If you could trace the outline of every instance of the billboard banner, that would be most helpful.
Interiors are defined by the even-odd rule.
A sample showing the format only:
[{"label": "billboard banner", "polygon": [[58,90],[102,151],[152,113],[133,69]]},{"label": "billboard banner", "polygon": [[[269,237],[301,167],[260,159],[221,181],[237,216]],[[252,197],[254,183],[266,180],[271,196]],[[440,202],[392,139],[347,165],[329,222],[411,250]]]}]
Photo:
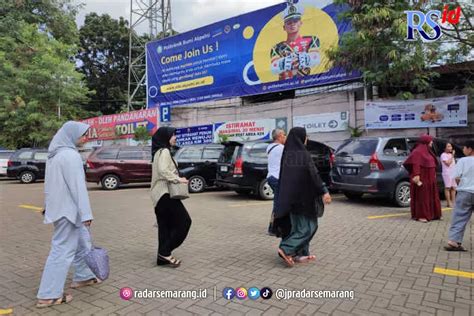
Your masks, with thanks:
[{"label": "billboard banner", "polygon": [[134,137],[135,129],[140,126],[145,126],[151,135],[158,129],[158,111],[157,107],[152,109],[142,110],[110,115],[106,115],[87,119],[81,121],[91,126],[87,134],[87,141],[110,140],[132,138]]},{"label": "billboard banner", "polygon": [[147,78],[147,108],[162,106],[174,106],[227,98],[276,92],[343,81],[360,77],[359,72],[348,72],[331,64],[326,54],[329,49],[338,45],[341,35],[351,29],[350,22],[340,19],[340,14],[349,7],[334,4],[329,0],[295,0],[293,4],[283,3],[228,19],[191,31],[160,40],[147,43],[146,48]]},{"label": "billboard banner", "polygon": [[182,146],[202,144],[209,144],[213,142],[214,137],[213,133],[214,129],[212,124],[208,125],[195,126],[184,128],[176,128],[176,135],[177,145]]},{"label": "billboard banner", "polygon": [[276,126],[276,119],[263,119],[261,120],[249,120],[235,121],[222,123],[218,123],[214,124],[214,142],[219,143],[223,139],[230,141],[245,141],[266,140],[271,138],[271,134],[273,130]]},{"label": "billboard banner", "polygon": [[347,130],[349,121],[349,112],[334,112],[332,113],[325,113],[310,115],[302,116],[298,116],[294,117],[293,122],[293,127],[304,127],[307,131],[307,133],[332,132],[339,131],[343,131]]},{"label": "billboard banner", "polygon": [[457,96],[429,99],[401,101],[373,102],[366,103],[365,108],[365,127],[368,129],[390,129],[413,128],[446,127],[465,127],[468,123],[468,102],[467,95]]}]

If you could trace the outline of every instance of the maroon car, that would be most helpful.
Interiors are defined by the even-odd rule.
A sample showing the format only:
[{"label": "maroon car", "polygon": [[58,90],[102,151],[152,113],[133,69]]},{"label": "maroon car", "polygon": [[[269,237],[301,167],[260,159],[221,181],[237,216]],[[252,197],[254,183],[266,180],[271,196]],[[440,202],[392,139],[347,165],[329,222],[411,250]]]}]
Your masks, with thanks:
[{"label": "maroon car", "polygon": [[86,164],[86,179],[88,182],[101,183],[103,189],[108,190],[115,190],[122,184],[147,182],[151,183],[151,171],[152,167],[151,160],[151,146],[113,146],[111,147],[102,147],[93,152],[88,158]]}]

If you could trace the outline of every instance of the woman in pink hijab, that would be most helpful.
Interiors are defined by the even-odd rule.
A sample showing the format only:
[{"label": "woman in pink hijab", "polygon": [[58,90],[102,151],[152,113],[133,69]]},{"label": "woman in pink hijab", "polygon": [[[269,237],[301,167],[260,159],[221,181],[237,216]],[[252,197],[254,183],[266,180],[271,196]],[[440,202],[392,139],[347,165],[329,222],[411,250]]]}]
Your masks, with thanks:
[{"label": "woman in pink hijab", "polygon": [[427,222],[433,220],[437,220],[441,218],[441,205],[439,197],[436,174],[436,170],[438,163],[437,159],[432,150],[433,137],[429,135],[422,135],[415,148],[405,162],[404,166],[410,174],[411,184],[411,208],[412,218],[421,222]]}]

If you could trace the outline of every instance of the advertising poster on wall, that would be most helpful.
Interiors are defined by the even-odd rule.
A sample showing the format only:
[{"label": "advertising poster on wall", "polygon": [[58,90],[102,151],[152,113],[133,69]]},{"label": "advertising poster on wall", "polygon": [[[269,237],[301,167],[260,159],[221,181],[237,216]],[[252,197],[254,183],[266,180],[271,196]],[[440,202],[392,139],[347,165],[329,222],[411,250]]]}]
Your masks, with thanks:
[{"label": "advertising poster on wall", "polygon": [[329,60],[328,51],[338,45],[342,35],[352,29],[349,21],[342,19],[341,14],[349,7],[335,4],[328,0],[294,0],[231,18],[194,30],[163,39],[147,43],[146,48],[147,80],[147,100],[148,108],[163,106],[174,106],[227,98],[276,92],[326,84],[359,78],[360,74],[334,66]]},{"label": "advertising poster on wall", "polygon": [[214,134],[214,142],[218,143],[222,140],[235,141],[245,141],[266,140],[271,138],[271,134],[276,125],[275,126],[276,120],[274,119],[264,119],[260,120],[248,120],[236,121],[214,124],[215,129]]},{"label": "advertising poster on wall", "polygon": [[339,131],[343,131],[347,130],[349,121],[349,112],[334,112],[332,113],[327,113],[315,114],[303,116],[298,116],[294,117],[293,122],[293,127],[305,127],[308,133],[333,132]]},{"label": "advertising poster on wall", "polygon": [[140,126],[146,127],[150,134],[152,134],[158,129],[158,112],[156,107],[152,109],[148,109],[117,114],[94,117],[81,121],[91,126],[87,134],[86,134],[88,142],[93,141],[104,140],[125,139],[134,137],[135,129]]},{"label": "advertising poster on wall", "polygon": [[177,145],[181,147],[182,146],[194,145],[203,144],[209,144],[213,142],[214,138],[213,130],[213,126],[211,123],[210,125],[192,126],[193,127],[180,128],[176,129],[176,133]]},{"label": "advertising poster on wall", "polygon": [[365,125],[367,129],[389,129],[412,128],[449,127],[465,127],[468,123],[468,100],[466,95],[461,96],[457,96],[429,99],[401,101],[391,101],[367,102],[365,106]]}]

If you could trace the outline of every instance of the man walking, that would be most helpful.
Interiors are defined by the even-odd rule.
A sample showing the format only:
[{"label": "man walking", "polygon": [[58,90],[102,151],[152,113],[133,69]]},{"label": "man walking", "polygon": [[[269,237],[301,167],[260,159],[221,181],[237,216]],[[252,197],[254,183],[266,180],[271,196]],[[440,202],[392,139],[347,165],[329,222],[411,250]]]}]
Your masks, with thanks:
[{"label": "man walking", "polygon": [[285,132],[281,129],[275,129],[272,133],[272,138],[274,142],[268,146],[266,151],[268,156],[268,170],[267,179],[268,183],[272,189],[274,194],[273,207],[272,214],[270,222],[268,229],[268,234],[274,236],[275,234],[273,231],[273,217],[275,212],[278,207],[279,178],[280,171],[280,167],[284,146],[286,140],[286,136]]},{"label": "man walking", "polygon": [[448,245],[443,248],[448,251],[466,251],[464,247],[461,246],[466,226],[469,221],[474,210],[474,140],[468,140],[463,148],[464,157],[459,160],[456,166],[454,177],[458,183],[458,193],[456,197],[455,206],[452,216],[451,226],[449,232],[449,238]]}]

